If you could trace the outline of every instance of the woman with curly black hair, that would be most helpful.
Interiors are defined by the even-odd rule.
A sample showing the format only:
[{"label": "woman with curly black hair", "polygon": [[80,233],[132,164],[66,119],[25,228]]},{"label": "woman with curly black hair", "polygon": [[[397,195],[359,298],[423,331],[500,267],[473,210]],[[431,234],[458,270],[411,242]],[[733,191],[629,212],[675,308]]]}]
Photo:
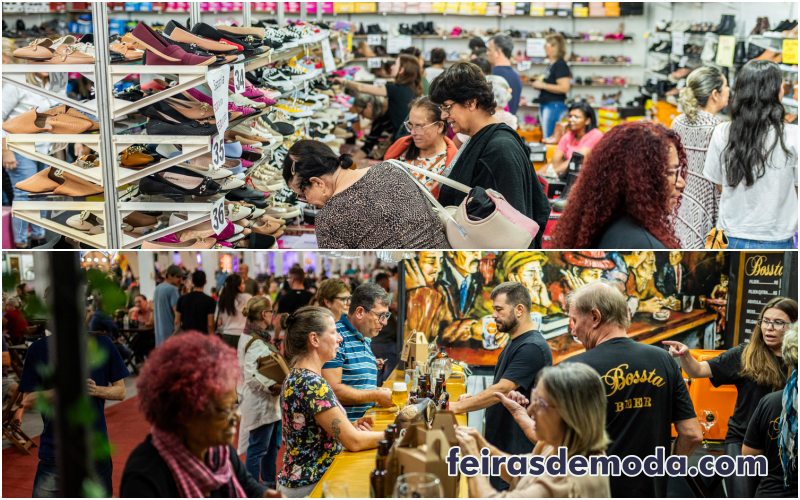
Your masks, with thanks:
[{"label": "woman with curly black hair", "polygon": [[[542,187],[533,173],[528,146],[513,129],[494,118],[496,105],[492,88],[481,70],[474,64],[465,62],[452,65],[431,83],[430,99],[442,109],[442,117],[452,128],[454,132],[470,136],[443,175],[471,187],[480,187],[497,191],[515,208],[539,224],[539,232],[531,244],[533,248],[541,248],[542,234],[549,216],[550,206]],[[443,185],[438,196],[442,205],[459,205],[467,194]]]},{"label": "woman with curly black hair", "polygon": [[561,248],[624,249],[652,249],[679,248],[679,242],[674,232],[673,216],[679,204],[687,170],[686,154],[677,133],[662,126],[647,122],[633,122],[614,127],[597,143],[584,165],[578,178],[569,195],[569,203],[555,230],[553,246]]},{"label": "woman with curly black hair", "polygon": [[797,163],[798,159],[797,125],[784,124],[785,111],[781,102],[784,95],[782,71],[775,63],[759,60],[747,63],[737,74],[731,108],[731,121],[716,126],[710,142],[703,172],[704,176],[721,190],[719,213],[716,227],[724,230],[729,240],[729,249],[767,248],[772,249],[793,249],[793,239],[798,227]]}]

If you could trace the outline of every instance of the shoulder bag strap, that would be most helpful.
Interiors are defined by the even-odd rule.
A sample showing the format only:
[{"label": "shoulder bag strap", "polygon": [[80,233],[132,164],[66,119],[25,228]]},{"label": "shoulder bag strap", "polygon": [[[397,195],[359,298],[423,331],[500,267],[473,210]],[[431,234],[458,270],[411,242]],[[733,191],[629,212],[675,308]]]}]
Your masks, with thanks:
[{"label": "shoulder bag strap", "polygon": [[[403,170],[416,172],[429,178],[435,180],[441,184],[446,185],[463,193],[468,194],[471,190],[470,186],[460,183],[442,175],[434,173],[422,168],[407,163],[392,159],[394,160],[387,160],[387,162]],[[413,175],[412,178],[416,179]]]}]

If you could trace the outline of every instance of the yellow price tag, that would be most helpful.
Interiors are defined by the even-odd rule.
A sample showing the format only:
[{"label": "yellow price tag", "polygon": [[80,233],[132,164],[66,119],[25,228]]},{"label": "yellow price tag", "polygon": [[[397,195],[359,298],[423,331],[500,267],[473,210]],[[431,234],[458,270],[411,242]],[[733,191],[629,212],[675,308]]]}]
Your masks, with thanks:
[{"label": "yellow price tag", "polygon": [[347,51],[352,54],[353,48],[353,35],[352,33],[348,33],[347,38]]},{"label": "yellow price tag", "polygon": [[784,64],[794,65],[798,64],[798,39],[784,39],[782,46],[782,60]]}]

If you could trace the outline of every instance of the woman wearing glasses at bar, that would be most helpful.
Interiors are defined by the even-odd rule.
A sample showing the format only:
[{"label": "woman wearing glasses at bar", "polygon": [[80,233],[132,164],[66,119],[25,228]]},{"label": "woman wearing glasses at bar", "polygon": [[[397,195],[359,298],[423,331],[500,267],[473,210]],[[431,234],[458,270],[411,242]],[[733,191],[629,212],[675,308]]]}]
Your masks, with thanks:
[{"label": "woman wearing glasses at bar", "polygon": [[[442,174],[446,167],[450,165],[458,150],[455,144],[446,136],[447,126],[442,119],[441,109],[426,96],[422,96],[411,102],[409,116],[403,125],[410,135],[402,137],[391,145],[384,156],[384,160],[397,159],[425,169],[436,174]],[[434,195],[438,197],[439,183],[421,174],[413,173]]]},{"label": "woman wearing glasses at bar", "polygon": [[[781,351],[784,334],[792,323],[797,322],[797,301],[783,297],[775,297],[765,305],[752,332],[750,342],[741,344],[708,361],[697,361],[690,355],[688,347],[680,342],[663,341],[670,349],[670,354],[679,358],[683,369],[691,378],[708,378],[715,387],[727,384],[735,385],[737,389],[737,398],[734,411],[728,422],[728,429],[725,441],[725,453],[731,456],[741,455],[742,445],[749,421],[762,397],[785,386],[788,374],[787,368],[782,358]],[[725,479],[729,497],[753,497],[751,478],[743,476],[732,476]]]},{"label": "woman wearing glasses at bar", "polygon": [[339,321],[343,315],[347,313],[351,300],[351,291],[349,286],[341,280],[337,279],[326,279],[320,283],[313,305],[324,307],[333,313],[335,321]]}]

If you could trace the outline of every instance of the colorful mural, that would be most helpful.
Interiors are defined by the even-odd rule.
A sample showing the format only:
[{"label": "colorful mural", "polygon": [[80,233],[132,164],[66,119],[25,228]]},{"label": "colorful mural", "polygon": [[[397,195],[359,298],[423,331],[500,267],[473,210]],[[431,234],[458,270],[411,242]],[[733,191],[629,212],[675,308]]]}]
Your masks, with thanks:
[{"label": "colorful mural", "polygon": [[404,331],[406,336],[412,331],[421,331],[433,342],[446,348],[453,358],[475,365],[494,365],[509,335],[497,331],[491,316],[491,290],[502,281],[515,281],[524,284],[531,294],[532,316],[558,358],[578,353],[581,348],[567,332],[566,300],[569,292],[598,279],[604,279],[617,283],[627,297],[634,323],[629,334],[638,340],[651,343],[696,329],[720,328],[719,313],[723,318],[727,291],[727,262],[723,252],[642,251],[628,252],[582,251],[558,252],[524,251],[491,252],[469,251],[419,251],[415,258],[404,261],[407,304]]}]

